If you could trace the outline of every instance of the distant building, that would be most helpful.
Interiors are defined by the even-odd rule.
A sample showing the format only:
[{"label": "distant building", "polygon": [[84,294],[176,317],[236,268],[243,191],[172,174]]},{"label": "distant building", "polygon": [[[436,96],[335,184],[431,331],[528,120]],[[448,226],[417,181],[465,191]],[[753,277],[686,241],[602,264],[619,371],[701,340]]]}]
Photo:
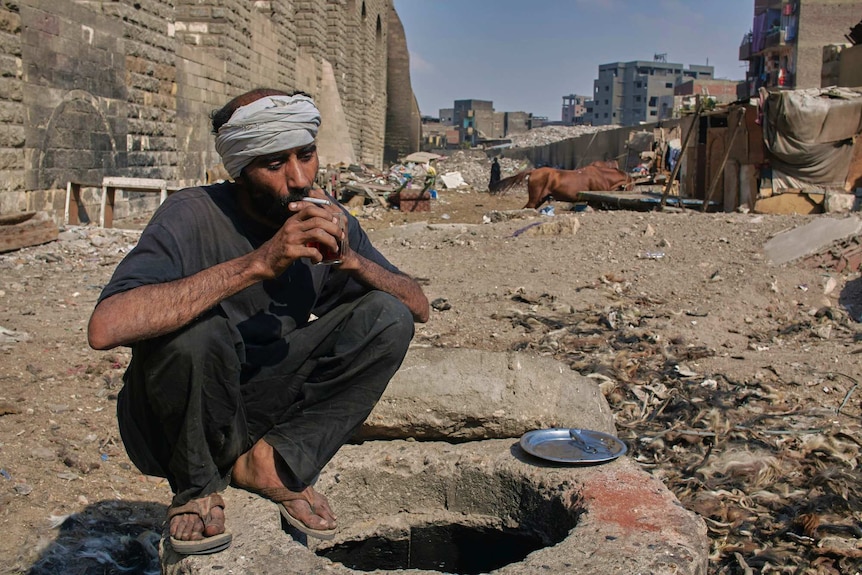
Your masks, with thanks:
[{"label": "distant building", "polygon": [[586,104],[589,98],[585,96],[571,94],[563,97],[562,114],[562,125],[580,125],[585,123],[586,108]]},{"label": "distant building", "polygon": [[635,61],[626,63],[620,62],[600,65],[598,77],[594,82],[594,98],[586,103],[586,119],[594,125],[615,125],[630,126],[645,122],[656,122],[659,118],[659,99],[663,96],[673,96],[675,87],[689,80],[713,80],[715,69],[711,66],[692,65],[687,68],[682,64],[659,61]]},{"label": "distant building", "polygon": [[701,95],[705,95],[715,98],[717,103],[729,103],[736,100],[737,88],[740,82],[732,80],[705,80],[701,79],[697,80],[692,79],[684,82],[678,85],[674,88],[674,95],[682,96]]},{"label": "distant building", "polygon": [[532,115],[525,112],[504,112],[504,123],[503,136],[509,136],[513,134],[517,134],[527,132],[531,127],[531,121]]},{"label": "distant building", "polygon": [[[496,138],[502,136],[502,123],[501,118],[497,118],[491,101],[468,99],[470,100],[456,100],[454,104],[453,121],[459,132],[459,143],[466,143],[471,146],[475,146],[480,139],[480,131],[483,138]],[[500,128],[496,127],[499,122]]]},{"label": "distant building", "polygon": [[540,128],[551,124],[546,116],[535,116],[531,114],[530,117],[529,129],[533,129]]},{"label": "distant building", "polygon": [[[470,100],[455,100],[452,114],[453,120],[453,130],[457,130],[457,142],[453,142],[454,132],[447,132],[449,147],[466,145],[473,147],[479,145],[496,143],[512,134],[522,133],[545,124],[548,118],[534,116],[527,112],[498,112],[494,110],[493,102],[489,101],[468,99]],[[445,123],[441,116],[441,124]]]},{"label": "distant building", "polygon": [[440,118],[436,118],[427,116],[422,116],[422,137],[420,147],[421,151],[429,151],[443,149],[447,147],[447,130],[451,128],[441,122]]},{"label": "distant building", "polygon": [[760,87],[771,88],[800,89],[824,87],[833,84],[833,76],[824,69],[824,60],[828,65],[841,49],[848,45],[845,35],[862,16],[862,4],[858,1],[837,2],[833,0],[755,0],[752,30],[744,38],[739,50],[739,59],[749,62],[749,69],[739,94],[741,98],[756,96]]},{"label": "distant building", "polygon": [[454,125],[454,108],[449,108],[445,109],[439,109],[439,119],[441,124],[445,125],[450,126]]},{"label": "distant building", "polygon": [[658,120],[663,120],[680,117],[681,110],[688,109],[693,109],[696,103],[696,96],[703,96],[707,98],[714,104],[728,104],[737,100],[737,93],[740,82],[729,80],[690,80],[675,87],[673,95],[660,96],[658,100]]},{"label": "distant building", "polygon": [[659,113],[657,119],[662,120],[680,117],[681,109],[693,109],[696,102],[695,96],[705,96],[715,104],[727,104],[736,101],[740,81],[728,80],[688,80],[675,87],[673,96],[661,96],[658,100]]}]

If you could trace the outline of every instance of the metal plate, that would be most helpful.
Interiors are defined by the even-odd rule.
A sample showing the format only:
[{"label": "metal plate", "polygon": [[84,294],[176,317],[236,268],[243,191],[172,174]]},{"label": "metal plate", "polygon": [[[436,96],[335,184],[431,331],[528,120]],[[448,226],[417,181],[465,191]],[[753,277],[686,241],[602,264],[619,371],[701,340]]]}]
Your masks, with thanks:
[{"label": "metal plate", "polygon": [[546,460],[564,463],[578,463],[587,464],[607,462],[623,455],[627,452],[627,447],[622,441],[611,435],[601,432],[585,429],[551,428],[531,431],[523,435],[520,440],[520,445],[527,453]]}]

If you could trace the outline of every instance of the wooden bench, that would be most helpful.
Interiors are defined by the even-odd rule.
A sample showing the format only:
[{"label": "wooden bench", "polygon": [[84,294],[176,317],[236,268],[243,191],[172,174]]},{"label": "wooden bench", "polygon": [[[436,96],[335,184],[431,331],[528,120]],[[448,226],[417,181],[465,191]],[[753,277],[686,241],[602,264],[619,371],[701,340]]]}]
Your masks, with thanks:
[{"label": "wooden bench", "polygon": [[102,183],[101,205],[100,220],[100,226],[106,228],[112,227],[114,207],[115,193],[118,189],[126,191],[160,193],[160,204],[164,202],[168,195],[168,190],[167,181],[163,179],[157,179],[122,177],[104,177]]},{"label": "wooden bench", "polygon": [[[104,177],[101,185],[100,217],[99,222],[100,226],[110,228],[113,224],[113,216],[116,190],[158,193],[160,194],[160,204],[164,202],[170,192],[176,191],[176,187],[169,187],[166,180],[162,179],[134,178],[130,177]],[[71,181],[67,183],[64,220],[67,225],[80,225],[81,189],[87,185]]]}]

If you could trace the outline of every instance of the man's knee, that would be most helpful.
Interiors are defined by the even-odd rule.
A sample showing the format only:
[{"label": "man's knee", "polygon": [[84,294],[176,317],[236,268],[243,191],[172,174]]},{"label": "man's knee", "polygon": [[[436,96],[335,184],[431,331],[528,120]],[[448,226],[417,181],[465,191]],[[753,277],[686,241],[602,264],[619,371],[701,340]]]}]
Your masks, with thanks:
[{"label": "man's knee", "polygon": [[403,349],[405,354],[414,333],[415,328],[412,315],[407,307],[396,298],[384,292],[375,291],[366,295],[360,306],[366,305],[373,309],[381,328],[379,336],[391,341],[395,349]]}]

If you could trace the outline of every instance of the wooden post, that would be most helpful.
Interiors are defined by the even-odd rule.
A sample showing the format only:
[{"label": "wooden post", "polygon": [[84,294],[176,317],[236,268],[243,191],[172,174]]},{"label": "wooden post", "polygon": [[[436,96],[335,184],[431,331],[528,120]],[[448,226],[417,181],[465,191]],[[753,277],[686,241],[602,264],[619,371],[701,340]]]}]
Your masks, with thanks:
[{"label": "wooden post", "polygon": [[739,111],[743,113],[738,114],[737,121],[734,127],[728,142],[727,142],[724,156],[721,163],[716,172],[703,204],[701,212],[706,212],[709,203],[714,193],[717,186],[718,182],[724,174],[724,168],[732,151],[733,144],[739,131],[745,115],[743,110]]},{"label": "wooden post", "polygon": [[64,221],[66,225],[80,225],[80,212],[79,212],[81,200],[81,184],[69,181],[67,183],[65,207]]},{"label": "wooden post", "polygon": [[697,126],[700,115],[703,109],[702,98],[698,97],[696,108],[692,119],[692,123],[684,139],[677,162],[667,183],[663,192],[660,205],[662,209],[665,209],[667,197],[674,181],[679,173],[682,164],[682,160],[689,141]]}]

